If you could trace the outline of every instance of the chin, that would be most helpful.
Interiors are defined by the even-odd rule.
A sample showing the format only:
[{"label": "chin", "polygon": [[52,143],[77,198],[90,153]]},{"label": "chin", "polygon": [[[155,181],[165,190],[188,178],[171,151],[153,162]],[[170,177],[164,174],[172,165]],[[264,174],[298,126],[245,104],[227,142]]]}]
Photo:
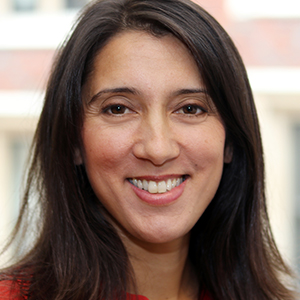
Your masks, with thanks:
[{"label": "chin", "polygon": [[139,233],[139,234],[136,238],[141,241],[145,243],[154,244],[163,244],[175,242],[175,241],[182,240],[182,238],[186,236],[187,238],[189,235],[189,230],[188,232],[184,232],[180,235],[178,231],[162,230],[155,232]]}]

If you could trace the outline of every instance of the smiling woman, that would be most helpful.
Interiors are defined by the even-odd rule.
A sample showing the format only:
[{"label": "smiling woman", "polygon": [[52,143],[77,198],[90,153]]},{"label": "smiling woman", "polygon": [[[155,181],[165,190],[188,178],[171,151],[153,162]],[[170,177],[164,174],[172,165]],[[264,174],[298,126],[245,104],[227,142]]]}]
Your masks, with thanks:
[{"label": "smiling woman", "polygon": [[255,107],[244,66],[231,40],[218,23],[199,6],[186,0],[101,0],[86,8],[72,34],[59,53],[48,86],[44,104],[34,141],[31,167],[28,174],[27,189],[14,237],[16,239],[30,221],[29,197],[34,191],[40,214],[35,243],[29,251],[12,266],[2,271],[0,287],[4,299],[147,299],[151,300],[170,299],[178,300],[215,299],[294,299],[293,293],[281,281],[282,276],[290,276],[289,270],[283,262],[271,235],[264,196],[264,177],[261,142]]},{"label": "smiling woman", "polygon": [[94,62],[92,75],[84,86],[84,90],[86,105],[82,131],[82,154],[78,162],[84,165],[93,190],[113,219],[123,234],[129,234],[143,241],[155,243],[165,243],[181,238],[188,234],[208,205],[215,194],[220,182],[224,161],[223,155],[225,144],[225,129],[217,113],[210,110],[202,81],[195,61],[184,45],[172,35],[156,37],[145,32],[132,30],[123,32],[115,36],[97,55]]}]

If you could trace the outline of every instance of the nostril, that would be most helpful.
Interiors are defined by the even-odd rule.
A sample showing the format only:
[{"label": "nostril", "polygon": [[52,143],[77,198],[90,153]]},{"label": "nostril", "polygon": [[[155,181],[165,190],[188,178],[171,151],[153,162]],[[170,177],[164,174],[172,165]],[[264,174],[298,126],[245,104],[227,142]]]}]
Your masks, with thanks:
[{"label": "nostril", "polygon": [[154,165],[158,166],[162,165],[166,162],[174,159],[178,156],[180,152],[180,148],[178,144],[175,139],[171,138],[171,136],[162,135],[158,136],[157,134],[149,138],[145,134],[145,136],[134,144],[133,148],[133,152],[134,156],[140,159],[150,160]]}]

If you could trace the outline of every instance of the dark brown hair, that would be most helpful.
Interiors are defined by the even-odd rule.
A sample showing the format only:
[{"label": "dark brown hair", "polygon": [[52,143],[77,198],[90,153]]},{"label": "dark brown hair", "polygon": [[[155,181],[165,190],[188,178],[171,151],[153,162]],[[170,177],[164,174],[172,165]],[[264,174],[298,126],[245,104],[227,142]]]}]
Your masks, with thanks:
[{"label": "dark brown hair", "polygon": [[76,166],[74,162],[75,150],[82,148],[81,131],[83,120],[82,88],[91,71],[95,56],[114,35],[125,30],[143,30],[158,37],[171,33],[186,46],[195,59],[209,95],[213,101],[225,125],[226,131],[226,143],[234,149],[232,162],[225,165],[220,185],[213,200],[192,230],[189,255],[197,273],[200,288],[205,287],[215,300],[250,299],[294,299],[291,291],[282,283],[281,278],[290,274],[275,245],[269,223],[264,192],[264,169],[262,147],[255,105],[243,63],[232,41],[216,20],[195,3],[185,0],[101,0],[92,4],[84,10],[69,38],[58,53],[47,88],[44,106],[38,125],[34,140],[31,166],[28,175],[27,186],[22,209],[16,229],[15,236],[31,221],[27,219],[32,193],[38,204],[37,237],[31,250],[12,268],[5,271],[6,277],[11,276],[20,282],[26,282],[23,292],[28,294],[30,299],[121,299],[133,276],[124,246],[111,224],[105,219],[100,201],[94,196],[83,166]]}]

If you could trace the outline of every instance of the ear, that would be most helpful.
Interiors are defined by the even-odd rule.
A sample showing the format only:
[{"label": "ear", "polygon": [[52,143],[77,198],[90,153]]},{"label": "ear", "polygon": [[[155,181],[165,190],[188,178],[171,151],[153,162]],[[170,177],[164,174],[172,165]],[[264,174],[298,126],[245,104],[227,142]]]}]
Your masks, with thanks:
[{"label": "ear", "polygon": [[225,144],[224,155],[224,163],[231,163],[233,155],[233,147],[231,143],[230,142],[226,142]]},{"label": "ear", "polygon": [[74,161],[75,165],[81,165],[83,162],[82,156],[80,151],[79,148],[76,148],[74,152]]}]

